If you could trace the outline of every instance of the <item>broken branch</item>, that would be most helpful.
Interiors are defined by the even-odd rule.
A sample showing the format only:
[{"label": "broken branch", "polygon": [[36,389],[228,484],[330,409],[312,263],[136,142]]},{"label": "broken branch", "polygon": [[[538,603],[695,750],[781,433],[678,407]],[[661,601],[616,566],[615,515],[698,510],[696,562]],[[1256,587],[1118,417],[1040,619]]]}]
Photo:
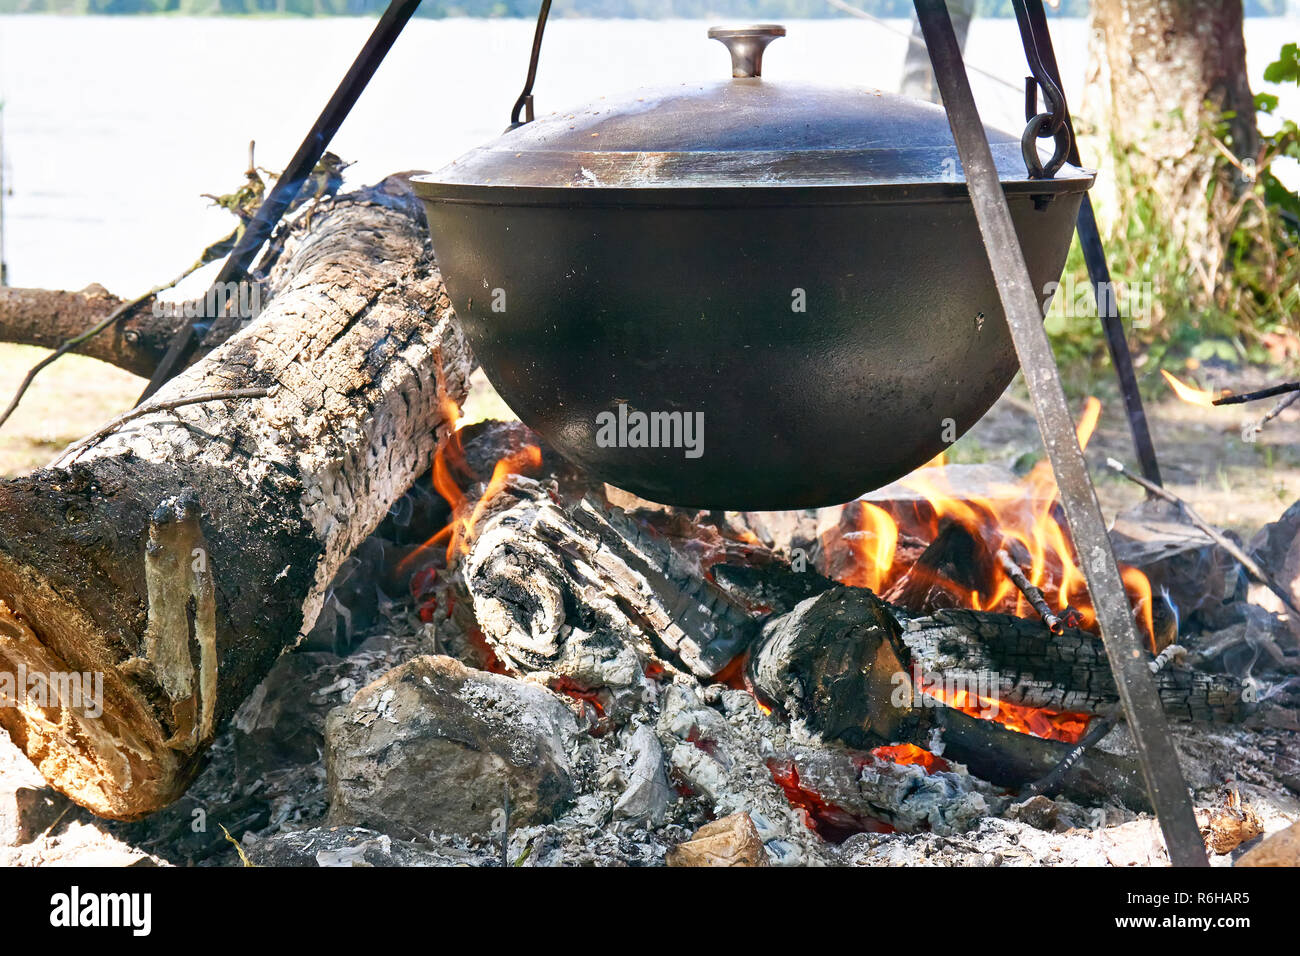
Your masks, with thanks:
[{"label": "broken branch", "polygon": [[1179,507],[1190,522],[1209,537],[1220,547],[1238,561],[1255,580],[1272,591],[1293,614],[1300,620],[1300,608],[1297,608],[1290,595],[1268,575],[1258,563],[1243,549],[1208,523],[1187,502],[1171,492],[1131,472],[1120,462],[1113,458],[1107,458],[1106,463],[1109,468],[1152,493]]}]

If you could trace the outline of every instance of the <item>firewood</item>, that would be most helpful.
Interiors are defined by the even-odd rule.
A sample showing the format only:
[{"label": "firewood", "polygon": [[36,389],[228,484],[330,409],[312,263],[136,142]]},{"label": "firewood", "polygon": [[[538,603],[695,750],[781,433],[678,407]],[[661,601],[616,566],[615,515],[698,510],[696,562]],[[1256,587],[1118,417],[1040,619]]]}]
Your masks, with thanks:
[{"label": "firewood", "polygon": [[[928,617],[906,620],[901,637],[916,661],[926,672],[973,687],[977,681],[989,687],[1004,702],[1037,708],[1093,714],[1107,713],[1118,704],[1118,694],[1100,639],[1090,633],[1069,627],[1054,636],[1040,621],[987,612],[947,608]],[[1242,683],[1230,676],[1176,667],[1165,667],[1156,676],[1157,689],[1167,714],[1176,719],[1234,721],[1243,716]]]},{"label": "firewood", "polygon": [[[760,700],[779,709],[824,740],[839,740],[859,750],[904,742],[927,748],[942,740],[945,757],[967,764],[973,773],[995,784],[1017,788],[1048,775],[1071,751],[1070,745],[1009,730],[994,721],[971,716],[928,697],[917,684],[917,679],[928,679],[905,640],[905,633],[887,606],[864,588],[837,587],[801,603],[794,611],[769,621],[751,653],[748,674]],[[1063,790],[1077,799],[1092,800],[1115,796],[1136,809],[1147,805],[1139,768],[1134,760],[1094,751],[1079,759]],[[941,673],[947,686],[966,678],[986,680],[982,675]],[[1047,636],[1052,637],[1039,622],[1025,622]]]},{"label": "firewood", "polygon": [[702,576],[697,565],[639,526],[619,509],[609,508],[592,496],[567,504],[555,500],[540,483],[517,477],[480,522],[462,569],[483,632],[503,660],[524,670],[546,670],[590,684],[599,680],[597,661],[611,662],[626,646],[644,661],[663,659],[703,677],[714,676],[742,652],[757,628],[749,614],[716,585]]},{"label": "firewood", "polygon": [[[768,553],[747,564],[711,564],[699,554],[717,530],[681,515],[656,511],[637,518],[591,494],[578,501],[533,478],[515,477],[483,513],[461,566],[480,626],[506,665],[538,674],[558,689],[609,692],[616,708],[619,695],[646,692],[641,676],[657,667],[677,667],[710,678],[747,650],[746,684],[760,701],[819,738],[861,750],[907,742],[925,748],[941,740],[946,754],[999,786],[1018,788],[1050,775],[1074,750],[1070,742],[1042,739],[954,709],[926,691],[935,680],[1003,703],[1061,714],[1110,715],[1118,711],[1118,697],[1100,639],[1070,626],[1055,635],[1039,620],[949,607],[918,617],[875,596],[869,589],[835,584],[809,568],[799,573]],[[1168,713],[1186,719],[1231,720],[1241,716],[1241,683],[1233,678],[1170,665],[1156,677]],[[1117,798],[1137,809],[1147,806],[1140,770],[1132,759],[1097,750],[1072,757],[1060,788],[1078,800]],[[965,574],[959,585],[972,590],[971,570],[986,577],[997,572],[989,555],[971,556],[970,537],[954,524],[932,555],[945,572]],[[928,603],[943,585],[931,574],[921,595]]]},{"label": "firewood", "polygon": [[444,409],[464,396],[471,363],[431,256],[422,216],[403,183],[393,179],[317,210],[309,223],[298,221],[267,282],[266,304],[259,319],[168,384],[155,398],[158,403],[206,392],[265,388],[267,396],[181,405],[122,422],[33,475],[0,483],[0,674],[102,674],[102,698],[93,709],[63,701],[0,708],[0,722],[52,785],[97,814],[123,819],[140,817],[178,798],[197,771],[215,730],[265,675],[275,658],[313,625],[335,572],[430,462],[437,441],[451,428]]},{"label": "firewood", "polygon": [[995,588],[995,564],[985,545],[959,522],[944,520],[937,535],[916,559],[906,573],[884,596],[891,603],[917,613],[927,613],[945,607],[961,607],[972,592],[989,596]]}]

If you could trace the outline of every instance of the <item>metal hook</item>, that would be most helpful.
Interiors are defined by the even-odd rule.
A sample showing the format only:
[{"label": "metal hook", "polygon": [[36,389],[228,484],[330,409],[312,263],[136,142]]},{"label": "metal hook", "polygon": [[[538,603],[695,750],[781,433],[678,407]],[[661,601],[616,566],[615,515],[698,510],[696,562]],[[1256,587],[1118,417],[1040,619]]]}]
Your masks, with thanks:
[{"label": "metal hook", "polygon": [[[528,122],[532,122],[535,117],[532,91],[536,76],[541,46],[552,0],[542,0],[532,45],[529,66],[524,87],[512,110],[509,129],[513,129]],[[526,118],[521,122],[519,118],[522,109]]]},{"label": "metal hook", "polygon": [[[1072,144],[1072,136],[1067,122],[1068,110],[1063,92],[1043,64],[1024,0],[1012,0],[1031,77],[1026,78],[1026,118],[1028,124],[1022,136],[1022,155],[1031,179],[1052,178],[1064,163]],[[1052,158],[1045,166],[1037,154],[1036,139],[1054,138],[1055,146]],[[1047,112],[1037,112],[1038,89],[1043,92]]]}]

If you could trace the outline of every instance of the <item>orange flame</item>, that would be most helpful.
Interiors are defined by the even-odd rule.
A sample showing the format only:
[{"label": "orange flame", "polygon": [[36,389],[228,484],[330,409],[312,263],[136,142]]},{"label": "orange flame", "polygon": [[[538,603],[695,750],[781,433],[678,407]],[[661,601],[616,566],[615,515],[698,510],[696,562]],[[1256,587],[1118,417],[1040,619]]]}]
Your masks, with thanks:
[{"label": "orange flame", "polygon": [[1068,712],[1058,712],[999,701],[991,701],[965,690],[946,691],[940,682],[921,686],[924,692],[953,708],[974,717],[993,720],[1012,730],[1046,739],[1070,743],[1078,742],[1085,735],[1090,719],[1090,715]]},{"label": "orange flame", "polygon": [[898,539],[898,525],[884,509],[867,502],[859,502],[860,516],[859,532],[850,542],[859,559],[856,570],[845,582],[879,592],[883,586],[887,570],[892,566]]},{"label": "orange flame", "polygon": [[1177,397],[1184,401],[1198,406],[1213,407],[1214,401],[1222,395],[1227,394],[1222,392],[1218,395],[1210,391],[1194,387],[1181,381],[1166,370],[1161,369],[1161,373]]},{"label": "orange flame", "polygon": [[541,448],[535,445],[526,445],[495,462],[493,472],[482,493],[471,507],[470,500],[454,476],[454,472],[466,468],[460,429],[460,407],[451,398],[444,398],[444,420],[458,422],[457,428],[435,453],[432,471],[432,482],[435,489],[450,505],[452,514],[448,524],[402,559],[397,566],[398,575],[403,575],[412,570],[431,549],[446,542],[446,559],[449,564],[458,555],[468,551],[467,542],[490,502],[505,486],[510,475],[538,469],[542,463]]},{"label": "orange flame", "polygon": [[[868,587],[880,594],[910,570],[894,556],[901,533],[899,521],[907,522],[908,535],[932,541],[945,520],[958,522],[991,553],[1004,548],[1019,561],[1029,582],[1041,590],[1054,611],[1071,616],[1079,627],[1094,628],[1095,616],[1058,502],[1058,486],[1049,461],[1041,460],[1020,482],[976,498],[957,494],[942,467],[924,467],[900,482],[921,496],[924,506],[892,511],[861,500],[847,507],[861,508],[857,532],[846,535],[856,559],[842,583]],[[1087,726],[1087,715],[1049,712],[999,702],[994,704],[962,691],[945,703],[984,718],[996,708],[994,720],[1020,731],[1057,740],[1076,741]],[[998,574],[991,594],[982,595],[943,581],[944,590],[972,609],[1036,617],[1037,612],[1007,574]],[[1151,589],[1148,579],[1136,568],[1123,568],[1123,579],[1141,626],[1154,643]],[[1102,403],[1089,397],[1075,429],[1080,446],[1086,448],[1098,425]]]},{"label": "orange flame", "polygon": [[1121,579],[1137,613],[1141,624],[1150,642],[1153,654],[1160,652],[1156,643],[1154,623],[1154,605],[1152,588],[1146,575],[1135,567],[1121,566]]}]

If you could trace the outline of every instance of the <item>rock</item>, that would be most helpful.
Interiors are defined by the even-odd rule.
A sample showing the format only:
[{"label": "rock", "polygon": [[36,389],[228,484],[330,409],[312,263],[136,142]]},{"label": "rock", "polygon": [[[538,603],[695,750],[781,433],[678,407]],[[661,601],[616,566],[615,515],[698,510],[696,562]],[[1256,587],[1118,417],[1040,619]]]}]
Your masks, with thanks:
[{"label": "rock", "polygon": [[613,806],[613,816],[656,827],[663,822],[672,793],[665,774],[663,751],[657,736],[649,725],[641,725],[633,734],[628,748],[634,756],[627,787]]},{"label": "rock", "polygon": [[1019,803],[1014,804],[1003,814],[1006,818],[1024,823],[1039,830],[1052,831],[1056,829],[1059,818],[1059,807],[1055,800],[1040,794]]},{"label": "rock", "polygon": [[747,813],[739,812],[700,827],[689,839],[670,850],[666,857],[667,865],[675,867],[761,867],[770,865],[757,829]]},{"label": "rock", "polygon": [[1244,854],[1236,861],[1235,866],[1258,867],[1291,867],[1300,866],[1300,821],[1286,829],[1269,836],[1258,845]]},{"label": "rock", "polygon": [[26,844],[38,838],[60,820],[68,811],[72,804],[65,796],[46,786],[37,788],[19,787],[13,793],[14,845]]},{"label": "rock", "polygon": [[394,669],[359,691],[349,705],[331,710],[326,723],[326,754],[331,824],[372,827],[403,838],[436,833],[468,835],[492,833],[504,823],[505,794],[509,791],[511,827],[550,822],[571,800],[574,792],[565,755],[578,730],[575,718],[560,698],[543,688],[508,677],[472,670],[448,656],[419,656]]}]

